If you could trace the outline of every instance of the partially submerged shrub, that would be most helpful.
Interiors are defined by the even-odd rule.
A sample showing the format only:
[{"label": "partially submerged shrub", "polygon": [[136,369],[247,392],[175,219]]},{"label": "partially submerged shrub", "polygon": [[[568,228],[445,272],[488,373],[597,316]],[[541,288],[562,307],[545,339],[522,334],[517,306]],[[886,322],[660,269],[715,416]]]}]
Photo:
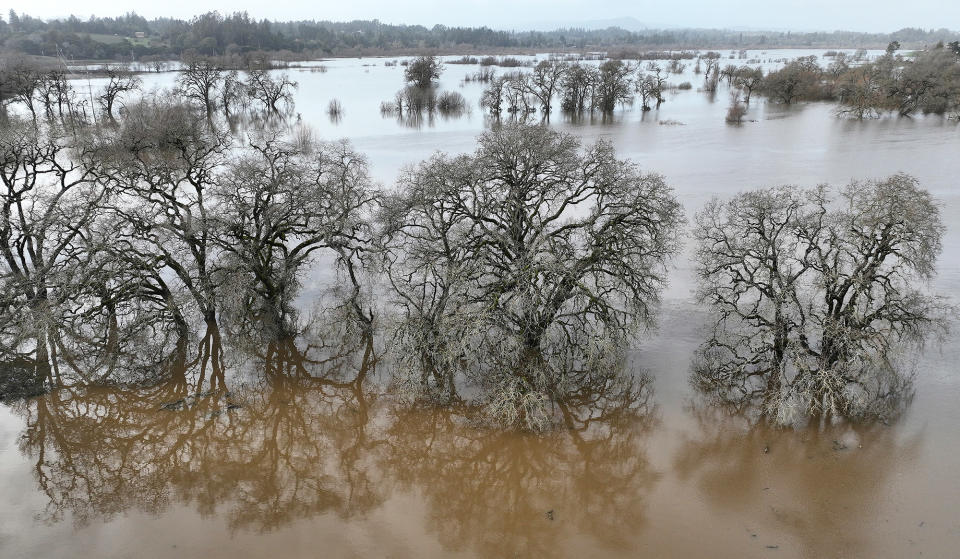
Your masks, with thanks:
[{"label": "partially submerged shrub", "polygon": [[437,100],[436,107],[442,114],[454,114],[463,112],[466,108],[467,105],[466,100],[460,93],[453,91],[448,91],[441,93]]},{"label": "partially submerged shrub", "polygon": [[731,93],[730,105],[726,114],[726,122],[732,124],[741,124],[744,116],[747,112],[747,108],[743,101],[739,90],[736,90]]}]

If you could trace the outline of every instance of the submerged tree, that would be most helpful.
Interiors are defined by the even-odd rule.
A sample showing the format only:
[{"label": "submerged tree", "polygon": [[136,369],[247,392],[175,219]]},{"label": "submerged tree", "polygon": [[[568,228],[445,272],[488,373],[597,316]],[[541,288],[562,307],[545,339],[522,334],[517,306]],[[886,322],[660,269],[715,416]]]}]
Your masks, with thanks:
[{"label": "submerged tree", "polygon": [[911,176],[896,175],[880,181],[856,183],[838,191],[824,186],[802,193],[786,187],[745,193],[727,202],[714,201],[698,215],[696,231],[698,270],[702,280],[699,298],[712,306],[717,316],[712,335],[703,348],[694,374],[695,384],[724,401],[759,404],[761,412],[784,422],[811,415],[827,418],[890,414],[909,385],[907,376],[893,364],[897,348],[922,341],[925,335],[944,326],[944,302],[924,290],[922,282],[932,277],[944,228],[936,204]]},{"label": "submerged tree", "polygon": [[602,113],[612,113],[618,105],[632,102],[634,89],[632,75],[635,69],[630,65],[618,60],[610,60],[600,65],[596,77],[596,83],[593,95],[595,100],[594,104]]},{"label": "submerged tree", "polygon": [[765,78],[762,86],[765,93],[772,98],[785,104],[789,104],[802,99],[817,99],[822,97],[821,86],[821,78],[823,71],[817,62],[815,57],[801,57],[789,63],[780,70],[770,72]]},{"label": "submerged tree", "polygon": [[116,317],[111,315],[111,303],[101,298],[102,293],[95,285],[96,266],[88,246],[96,242],[97,234],[92,225],[109,197],[109,190],[102,186],[100,168],[85,145],[70,146],[67,139],[39,130],[31,123],[15,119],[0,128],[0,259],[0,338],[0,360],[28,365],[35,379],[42,382],[59,376],[58,355],[70,359],[70,335],[66,330],[70,313],[84,317],[88,341],[116,339]]},{"label": "submerged tree", "polygon": [[220,87],[227,75],[223,68],[210,58],[197,57],[186,60],[186,64],[177,77],[177,84],[179,92],[185,97],[201,106],[208,115],[213,111],[216,89]]},{"label": "submerged tree", "polygon": [[424,384],[432,378],[443,387],[452,386],[450,366],[466,361],[472,363],[472,380],[494,389],[518,408],[560,392],[569,366],[612,358],[637,326],[651,323],[665,277],[666,262],[677,250],[677,230],[682,219],[679,205],[661,176],[642,173],[633,162],[616,159],[612,145],[602,141],[583,150],[576,138],[536,126],[508,125],[482,135],[476,153],[453,158],[439,154],[410,171],[401,182],[403,189],[388,205],[386,237],[387,271],[404,312],[400,335],[411,347],[408,355],[420,361]]},{"label": "submerged tree", "polygon": [[404,71],[404,75],[405,81],[419,88],[429,88],[433,84],[433,80],[438,79],[443,69],[442,63],[439,57],[433,56],[420,56],[409,62]]},{"label": "submerged tree", "polygon": [[645,111],[650,109],[648,101],[651,99],[655,100],[657,110],[665,100],[663,97],[663,92],[666,87],[666,77],[663,73],[663,69],[655,62],[650,62],[647,67],[646,71],[640,70],[635,85],[636,91],[641,95],[642,109]]},{"label": "submerged tree", "polygon": [[885,103],[880,104],[879,108],[889,108],[904,117],[918,112],[937,114],[943,114],[960,106],[960,61],[953,53],[941,48],[922,52],[915,57],[896,64],[891,60],[883,59],[872,65],[885,78],[886,88]]},{"label": "submerged tree", "polygon": [[37,117],[36,96],[43,83],[44,69],[24,56],[17,56],[0,59],[0,108],[9,103],[20,103],[24,105],[35,121]]},{"label": "submerged tree", "polygon": [[510,78],[506,76],[497,76],[492,78],[486,88],[482,92],[480,100],[480,106],[488,110],[495,117],[501,114],[506,89]]},{"label": "submerged tree", "polygon": [[52,119],[56,115],[63,118],[65,109],[66,108],[68,115],[72,106],[72,89],[67,78],[66,72],[61,69],[53,69],[44,73],[38,91],[40,100],[43,105],[45,113],[48,119]]},{"label": "submerged tree", "polygon": [[869,65],[852,69],[842,74],[836,82],[836,93],[841,104],[836,113],[842,115],[850,115],[858,119],[868,118],[874,116],[879,116],[883,101],[883,84],[877,71]]},{"label": "submerged tree", "polygon": [[369,325],[372,317],[360,301],[362,259],[371,243],[370,210],[377,194],[372,185],[365,159],[344,142],[303,146],[296,146],[273,137],[251,144],[249,154],[230,162],[226,171],[217,180],[218,214],[215,219],[218,230],[217,243],[227,256],[224,266],[235,271],[232,296],[240,301],[238,310],[245,320],[257,322],[275,338],[290,335],[291,320],[294,315],[293,301],[304,266],[319,249],[331,249],[348,277],[352,290],[348,303],[360,319]]},{"label": "submerged tree", "polygon": [[561,82],[567,70],[567,65],[561,62],[545,60],[540,62],[534,67],[533,71],[525,82],[527,91],[539,101],[544,119],[549,120],[552,107],[553,97],[560,87]]},{"label": "submerged tree", "polygon": [[727,123],[734,124],[741,124],[747,111],[747,108],[742,99],[742,93],[738,90],[732,90],[730,96],[730,102],[725,119]]},{"label": "submerged tree", "polygon": [[105,66],[101,70],[109,80],[104,87],[101,94],[98,99],[103,111],[110,120],[115,120],[114,109],[117,102],[121,100],[123,94],[133,91],[138,90],[142,84],[142,80],[127,68],[112,66]]},{"label": "submerged tree", "polygon": [[293,91],[298,87],[298,83],[290,79],[287,74],[279,74],[273,77],[268,70],[256,68],[249,71],[245,84],[249,98],[261,104],[264,111],[269,114],[280,114],[291,111],[293,106]]},{"label": "submerged tree", "polygon": [[[212,336],[217,332],[217,314],[218,286],[215,232],[212,228],[216,209],[210,193],[215,183],[216,171],[223,162],[229,139],[206,126],[203,114],[184,104],[146,100],[131,109],[116,134],[105,138],[101,149],[111,182],[124,193],[112,209],[121,219],[117,236],[129,242],[128,254],[137,256],[144,264],[163,271],[145,276],[146,282],[163,278],[168,287],[155,284],[152,288],[173,293],[185,291]],[[180,305],[173,296],[167,303]],[[187,316],[187,312],[180,308],[179,314]]]},{"label": "submerged tree", "polygon": [[244,84],[236,70],[225,71],[218,92],[218,100],[225,116],[229,117],[235,109],[245,107],[249,99]]},{"label": "submerged tree", "polygon": [[594,93],[598,79],[598,70],[593,66],[577,64],[573,64],[565,74],[561,82],[561,107],[565,112],[578,114],[586,110],[594,110]]},{"label": "submerged tree", "polygon": [[744,92],[744,102],[749,105],[753,91],[761,87],[764,77],[762,68],[753,68],[745,65],[738,68],[733,75],[732,82],[735,86]]}]

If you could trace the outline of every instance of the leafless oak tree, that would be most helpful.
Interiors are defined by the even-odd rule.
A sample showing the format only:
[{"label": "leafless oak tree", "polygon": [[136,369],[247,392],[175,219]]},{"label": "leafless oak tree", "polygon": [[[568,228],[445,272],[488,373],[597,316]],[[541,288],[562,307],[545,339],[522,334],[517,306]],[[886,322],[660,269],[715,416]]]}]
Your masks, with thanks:
[{"label": "leafless oak tree", "polygon": [[94,241],[93,222],[109,196],[109,190],[103,187],[98,163],[82,145],[72,146],[68,139],[40,130],[32,123],[14,119],[0,129],[0,276],[3,291],[0,297],[0,352],[5,360],[12,358],[31,364],[36,379],[44,381],[60,375],[60,357],[70,359],[66,314],[73,313],[87,317],[88,328],[107,339],[117,333],[111,327],[110,304],[104,305],[91,287],[91,258],[86,246]]},{"label": "leafless oak tree", "polygon": [[239,311],[278,337],[292,334],[293,300],[304,266],[318,250],[328,249],[335,253],[338,264],[347,275],[352,291],[347,301],[359,319],[369,326],[372,319],[369,307],[365,308],[360,300],[363,260],[371,245],[371,227],[368,220],[377,196],[368,172],[366,160],[344,142],[303,146],[296,146],[277,137],[269,137],[252,143],[249,154],[229,162],[225,173],[218,178],[216,194],[220,200],[217,222],[220,232],[217,241],[226,256],[225,267],[244,279],[234,284],[249,286],[245,289],[236,289],[233,295],[245,299]]},{"label": "leafless oak tree", "polygon": [[225,77],[225,71],[212,59],[201,57],[185,60],[185,66],[179,73],[177,79],[178,89],[184,97],[198,103],[209,115],[213,110],[215,90],[223,84]]},{"label": "leafless oak tree", "polygon": [[660,175],[642,173],[633,163],[616,159],[613,149],[606,141],[584,149],[576,138],[541,127],[511,124],[481,135],[476,153],[453,158],[438,154],[410,171],[401,182],[403,190],[388,202],[385,248],[387,272],[404,313],[400,334],[411,346],[407,355],[420,362],[424,384],[433,376],[440,387],[452,386],[448,366],[467,360],[477,365],[480,384],[492,385],[518,402],[550,396],[562,377],[562,371],[543,364],[555,358],[568,363],[599,358],[640,325],[650,323],[665,276],[665,263],[677,249],[677,231],[681,218],[679,205]]},{"label": "leafless oak tree", "polygon": [[279,74],[273,77],[268,70],[258,69],[251,69],[248,73],[246,84],[249,97],[262,105],[264,111],[270,114],[280,114],[286,111],[292,110],[293,102],[293,92],[298,86],[297,82],[290,79],[287,74]]},{"label": "leafless oak tree", "polygon": [[757,402],[761,412],[784,422],[811,415],[827,418],[889,413],[908,385],[905,375],[892,364],[897,348],[943,328],[946,304],[923,288],[922,282],[932,276],[944,228],[936,204],[911,176],[896,175],[880,181],[854,183],[838,191],[825,186],[805,192],[786,187],[744,193],[727,202],[714,201],[698,215],[696,231],[698,268],[702,281],[700,298],[718,313],[713,334],[703,348],[694,376],[697,385],[723,400]]},{"label": "leafless oak tree", "polygon": [[564,75],[567,69],[567,65],[561,62],[545,60],[536,65],[525,83],[527,90],[539,101],[544,119],[549,120],[552,107],[552,100],[559,88]]},{"label": "leafless oak tree", "polygon": [[114,108],[123,94],[139,89],[142,83],[141,79],[128,69],[115,66],[105,66],[100,70],[108,79],[107,83],[103,88],[98,100],[102,109],[106,115],[111,121],[115,120]]}]

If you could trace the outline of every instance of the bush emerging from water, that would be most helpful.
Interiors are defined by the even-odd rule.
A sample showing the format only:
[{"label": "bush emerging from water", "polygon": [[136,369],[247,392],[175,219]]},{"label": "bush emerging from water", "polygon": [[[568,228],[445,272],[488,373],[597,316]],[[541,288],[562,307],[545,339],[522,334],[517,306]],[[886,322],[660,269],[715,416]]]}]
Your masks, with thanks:
[{"label": "bush emerging from water", "polygon": [[437,99],[436,106],[439,111],[444,114],[454,114],[463,112],[466,108],[467,104],[466,99],[460,93],[453,91],[447,91],[442,93],[441,93]]}]

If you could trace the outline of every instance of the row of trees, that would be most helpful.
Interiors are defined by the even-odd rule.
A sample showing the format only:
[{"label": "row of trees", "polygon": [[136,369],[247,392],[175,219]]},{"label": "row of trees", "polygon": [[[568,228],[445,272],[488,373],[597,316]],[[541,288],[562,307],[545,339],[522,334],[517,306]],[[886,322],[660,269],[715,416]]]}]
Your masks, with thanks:
[{"label": "row of trees", "polygon": [[[128,105],[116,124],[62,127],[57,123],[11,117],[0,133],[0,178],[2,182],[0,338],[5,362],[27,365],[33,378],[52,384],[70,376],[92,382],[160,371],[158,356],[183,363],[186,342],[195,339],[203,366],[222,372],[221,329],[241,338],[276,340],[296,336],[299,283],[318,257],[336,266],[342,288],[334,308],[362,333],[384,325],[396,365],[393,377],[399,389],[413,399],[456,400],[463,382],[481,387],[483,412],[496,423],[540,428],[552,423],[554,406],[584,386],[612,382],[636,329],[653,323],[668,263],[678,249],[683,220],[681,208],[663,179],[619,158],[607,141],[584,147],[571,136],[539,126],[500,125],[480,137],[477,152],[454,157],[439,154],[403,173],[394,189],[384,191],[371,182],[366,160],[346,143],[318,143],[277,119],[243,136],[229,133],[211,115],[203,82],[181,82],[194,93],[176,102],[148,97]],[[759,211],[760,229],[745,219],[752,207],[738,197],[728,209],[718,202],[697,219],[705,297],[725,315],[717,341],[730,334],[731,317],[742,308],[743,347],[725,340],[709,345],[701,386],[744,385],[756,372],[716,365],[728,357],[716,352],[729,347],[753,367],[771,344],[778,372],[788,363],[786,345],[801,371],[762,387],[801,412],[853,415],[885,390],[854,390],[880,380],[880,369],[863,364],[889,358],[898,340],[920,336],[935,319],[937,302],[911,289],[910,278],[931,276],[942,230],[936,206],[911,178],[899,176],[875,185],[849,187],[842,208],[824,189],[812,194],[784,192]],[[764,228],[773,210],[789,212],[770,232]]]},{"label": "row of trees", "polygon": [[[731,90],[731,105],[727,115],[728,122],[740,123],[755,92],[760,93],[776,102],[788,104],[800,101],[829,100],[839,103],[838,114],[864,118],[892,112],[902,117],[916,113],[960,115],[960,42],[918,52],[908,57],[895,55],[900,43],[891,43],[885,55],[874,61],[865,61],[863,55],[849,56],[843,52],[833,53],[831,63],[824,68],[815,56],[800,57],[765,75],[761,68],[749,65],[720,65],[720,54],[715,52],[704,53],[696,59],[695,73],[703,75],[703,90],[713,95],[725,79]],[[643,110],[660,109],[666,91],[672,87],[667,81],[668,74],[684,72],[677,60],[665,67],[652,61],[644,65],[632,65],[621,60],[609,60],[597,66],[551,60],[539,62],[530,73],[519,72],[498,76],[485,76],[488,84],[481,97],[480,105],[496,116],[505,112],[524,115],[540,110],[545,119],[549,119],[554,97],[559,97],[561,109],[566,112],[579,113],[588,111],[611,112],[619,105],[633,103],[637,93]]]},{"label": "row of trees", "polygon": [[555,97],[559,97],[561,110],[571,113],[594,112],[611,113],[620,105],[634,102],[635,93],[639,93],[644,110],[650,110],[650,103],[655,103],[657,109],[665,101],[664,95],[668,87],[666,73],[658,64],[651,62],[644,69],[620,60],[609,60],[598,66],[549,60],[545,60],[538,63],[530,73],[518,72],[491,78],[481,97],[480,105],[494,115],[500,115],[504,109],[511,114],[526,114],[536,112],[538,108],[545,119],[549,119]]},{"label": "row of trees", "polygon": [[822,68],[813,57],[802,57],[787,64],[784,68],[770,73],[762,84],[762,91],[774,100],[787,104],[803,100],[836,100],[841,106],[839,113],[857,118],[876,116],[889,113],[905,116],[921,113],[936,114],[952,114],[960,110],[960,44],[955,43],[945,46],[941,44],[910,56],[896,55],[898,44],[891,44],[884,55],[871,62],[858,63],[839,52],[828,67]]},{"label": "row of trees", "polygon": [[202,359],[216,370],[220,356],[220,310],[226,312],[231,326],[273,337],[288,334],[298,278],[304,264],[320,249],[328,249],[345,270],[351,270],[363,232],[356,213],[367,204],[370,183],[363,158],[342,143],[292,146],[267,131],[240,147],[237,139],[210,126],[205,114],[188,105],[148,99],[129,107],[118,126],[85,128],[76,133],[11,118],[0,136],[4,215],[0,230],[4,294],[0,310],[5,361],[31,363],[34,376],[50,383],[64,375],[91,381],[155,370],[159,363],[124,363],[136,344],[157,349],[148,359],[179,353],[200,324],[204,333],[200,341]]},{"label": "row of trees", "polygon": [[[63,66],[47,64],[24,56],[13,56],[0,59],[0,110],[5,112],[8,104],[21,105],[35,121],[42,116],[72,126],[95,120],[99,116],[113,122],[124,102],[140,94],[142,80],[126,66],[108,65],[90,72],[97,79],[105,82],[100,88],[83,92],[75,89]],[[243,73],[227,68],[219,59],[210,57],[192,57],[185,60],[182,69],[178,72],[176,93],[202,109],[209,116],[218,108],[227,116],[249,110],[258,110],[269,115],[288,114],[293,110],[293,92],[298,84],[285,73],[272,72],[258,64],[252,65]]]},{"label": "row of trees", "polygon": [[[459,27],[386,24],[376,20],[343,22],[315,21],[273,22],[265,19],[256,20],[243,11],[225,15],[210,11],[188,21],[168,18],[149,20],[133,13],[114,18],[92,16],[85,20],[72,16],[62,19],[45,21],[10,10],[6,22],[0,17],[0,41],[13,50],[31,54],[89,59],[110,59],[162,55],[175,58],[189,51],[207,55],[235,53],[261,49],[323,55],[442,48],[540,48],[553,49],[639,46],[657,49],[674,48],[820,47],[825,48],[873,47],[896,41],[915,46],[958,40],[957,33],[947,30],[904,29],[887,35],[849,32],[809,33],[691,29],[630,31],[614,27],[603,29],[560,29],[553,31],[500,31],[482,27]],[[136,33],[145,33],[146,39],[137,39]]]},{"label": "row of trees", "polygon": [[[653,60],[643,64],[633,64],[617,59],[595,65],[549,60],[539,62],[530,73],[517,72],[499,76],[491,75],[485,80],[488,84],[481,97],[480,104],[493,115],[500,115],[504,110],[511,114],[529,114],[540,110],[545,119],[549,119],[555,97],[559,97],[561,110],[568,113],[598,112],[611,114],[619,105],[632,104],[639,95],[642,110],[660,109],[667,91],[674,87],[668,83],[668,75],[683,73],[684,67],[675,59],[663,66]],[[721,71],[719,63],[720,53],[711,52],[697,57],[697,73],[704,73],[704,89],[712,93],[723,78],[732,86],[743,91],[743,98],[748,104],[753,91],[762,89],[765,83],[763,71],[757,67],[728,65]]]},{"label": "row of trees", "polygon": [[[513,392],[540,405],[527,411],[520,403],[495,401],[506,423],[542,425],[548,400],[573,379],[559,371],[550,376],[546,364],[555,355],[573,359],[578,349],[563,344],[577,340],[624,340],[635,319],[649,321],[663,275],[664,260],[674,251],[680,209],[659,177],[641,174],[630,164],[617,160],[607,143],[582,152],[574,138],[538,128],[505,127],[482,137],[482,151],[451,166],[440,157],[401,181],[399,191],[384,196],[370,181],[366,161],[346,144],[297,143],[281,134],[262,131],[244,140],[217,129],[201,107],[149,98],[129,106],[116,126],[83,128],[74,134],[50,124],[12,118],[0,137],[4,214],[0,237],[4,291],[0,314],[5,362],[31,363],[33,375],[48,383],[71,377],[89,381],[117,380],[135,370],[147,376],[159,363],[129,363],[128,356],[178,355],[199,326],[199,358],[214,371],[222,369],[221,329],[259,339],[279,339],[296,334],[296,297],[300,279],[320,251],[336,262],[347,290],[339,308],[365,331],[375,319],[363,282],[375,271],[388,277],[399,310],[396,342],[410,349],[400,353],[412,359],[402,376],[419,369],[415,395],[431,395],[435,383],[451,388],[467,357],[490,371],[478,350],[459,356],[452,336],[466,332],[446,324],[472,324],[474,342],[492,343],[492,335],[512,336],[509,344],[498,343],[521,386]],[[427,174],[453,168],[471,173],[467,183],[454,182],[429,184]],[[550,191],[543,190],[539,168],[552,173]],[[540,201],[519,214],[521,201],[532,196]],[[567,221],[573,211],[593,212],[576,223]],[[477,196],[471,203],[457,192],[473,188]],[[426,256],[434,250],[444,251],[446,261]],[[571,268],[557,264],[560,253],[571,264]],[[134,347],[157,348],[151,352],[129,352]],[[524,161],[503,158],[525,153]],[[616,307],[623,296],[631,305]],[[458,220],[444,225],[435,218]]]}]

